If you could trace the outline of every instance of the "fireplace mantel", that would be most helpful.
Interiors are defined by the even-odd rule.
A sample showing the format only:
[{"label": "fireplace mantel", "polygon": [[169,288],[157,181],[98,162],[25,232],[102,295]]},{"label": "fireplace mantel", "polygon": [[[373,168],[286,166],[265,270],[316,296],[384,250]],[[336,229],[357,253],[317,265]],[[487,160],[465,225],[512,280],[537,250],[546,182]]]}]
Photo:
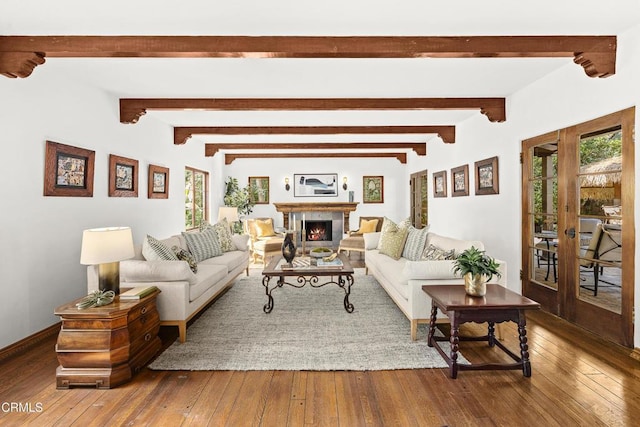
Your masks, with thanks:
[{"label": "fireplace mantel", "polygon": [[358,202],[325,202],[321,203],[315,202],[294,202],[290,203],[274,203],[277,212],[283,212],[284,228],[289,229],[289,214],[297,212],[341,212],[344,214],[343,221],[344,233],[348,233],[349,229],[349,213],[357,209]]}]

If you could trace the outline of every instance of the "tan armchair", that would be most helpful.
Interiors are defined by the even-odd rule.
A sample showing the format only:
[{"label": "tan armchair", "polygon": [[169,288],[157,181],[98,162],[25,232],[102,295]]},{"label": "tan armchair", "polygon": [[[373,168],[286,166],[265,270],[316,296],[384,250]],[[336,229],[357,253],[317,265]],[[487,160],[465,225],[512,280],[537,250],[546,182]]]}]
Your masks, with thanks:
[{"label": "tan armchair", "polygon": [[273,256],[280,253],[283,240],[283,236],[275,231],[272,218],[247,218],[243,224],[244,232],[249,235],[249,248],[251,252],[253,263],[257,263],[260,259],[265,266],[268,259]]},{"label": "tan armchair", "polygon": [[363,234],[369,232],[380,232],[383,224],[384,217],[360,217],[360,222],[358,230],[350,231],[348,236],[340,241],[338,252],[346,251],[349,255],[351,251],[353,251],[365,253],[364,239]]}]

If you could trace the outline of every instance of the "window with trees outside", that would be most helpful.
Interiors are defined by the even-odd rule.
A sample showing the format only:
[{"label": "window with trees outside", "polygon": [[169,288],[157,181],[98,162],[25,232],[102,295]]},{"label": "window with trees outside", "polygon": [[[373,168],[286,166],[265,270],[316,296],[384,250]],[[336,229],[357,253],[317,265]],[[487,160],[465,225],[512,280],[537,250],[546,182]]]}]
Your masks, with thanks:
[{"label": "window with trees outside", "polygon": [[209,173],[207,172],[188,167],[186,167],[185,172],[185,227],[187,230],[199,227],[204,222],[209,221],[208,200],[207,201]]}]

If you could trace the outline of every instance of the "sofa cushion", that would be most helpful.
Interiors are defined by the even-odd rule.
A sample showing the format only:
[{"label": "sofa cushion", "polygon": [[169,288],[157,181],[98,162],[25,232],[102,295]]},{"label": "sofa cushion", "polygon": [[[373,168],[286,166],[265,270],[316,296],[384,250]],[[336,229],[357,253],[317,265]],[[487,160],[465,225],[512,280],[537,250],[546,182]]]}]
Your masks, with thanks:
[{"label": "sofa cushion", "polygon": [[173,250],[179,260],[186,261],[189,265],[191,269],[194,273],[197,273],[197,263],[193,255],[187,250],[174,245],[171,249]]},{"label": "sofa cushion", "polygon": [[480,250],[484,250],[484,246],[482,242],[473,240],[462,240],[441,236],[434,233],[428,233],[426,245],[433,245],[446,251],[453,249],[455,251],[456,255],[473,246]]},{"label": "sofa cushion", "polygon": [[409,226],[407,239],[402,253],[403,257],[409,260],[415,261],[420,259],[424,250],[426,242],[428,231],[428,226],[421,229],[417,229],[413,226]]},{"label": "sofa cushion", "polygon": [[198,263],[206,259],[217,256],[222,255],[223,252],[218,241],[216,232],[212,229],[208,229],[201,232],[183,232],[182,234],[186,241],[189,250],[194,256]]},{"label": "sofa cushion", "polygon": [[408,232],[408,226],[404,222],[399,225],[385,217],[382,229],[378,248],[379,252],[397,260],[401,257],[404,247]]},{"label": "sofa cushion", "polygon": [[227,267],[223,265],[209,264],[204,264],[199,264],[198,272],[196,275],[198,281],[189,287],[189,295],[190,301],[193,301],[202,295],[215,284],[224,279],[228,272]]},{"label": "sofa cushion", "polygon": [[451,260],[456,258],[455,249],[445,250],[436,246],[430,243],[424,250],[421,255],[420,259],[425,260]]},{"label": "sofa cushion", "polygon": [[122,282],[158,282],[185,281],[191,284],[196,283],[197,279],[195,274],[191,270],[188,264],[184,261],[177,260],[173,261],[164,260],[158,261],[126,260],[120,262],[120,271]]},{"label": "sofa cushion", "polygon": [[455,260],[433,260],[429,261],[406,261],[402,274],[406,280],[416,280],[449,279],[460,278],[452,272]]},{"label": "sofa cushion", "polygon": [[145,259],[149,261],[172,260],[179,260],[173,251],[172,252],[171,246],[166,245],[165,243],[147,234],[143,242],[142,249],[142,253]]},{"label": "sofa cushion", "polygon": [[377,248],[379,244],[379,240],[380,238],[381,232],[376,232],[372,233],[367,233],[363,234],[364,242],[364,249],[367,250],[372,250]]},{"label": "sofa cushion", "polygon": [[366,259],[367,264],[375,265],[375,270],[381,275],[384,282],[392,286],[403,298],[408,299],[408,294],[409,292],[407,279],[402,274],[406,260],[402,258],[395,260],[381,253],[377,250],[372,250],[367,252]]},{"label": "sofa cushion", "polygon": [[249,249],[249,244],[250,236],[245,234],[232,234],[231,237],[233,243],[237,250],[244,251],[248,251]]},{"label": "sofa cushion", "polygon": [[246,251],[240,251],[236,250],[236,251],[227,252],[219,256],[207,259],[198,264],[199,266],[206,265],[222,265],[227,266],[229,271],[231,271],[241,266],[246,266],[249,259],[249,253]]}]

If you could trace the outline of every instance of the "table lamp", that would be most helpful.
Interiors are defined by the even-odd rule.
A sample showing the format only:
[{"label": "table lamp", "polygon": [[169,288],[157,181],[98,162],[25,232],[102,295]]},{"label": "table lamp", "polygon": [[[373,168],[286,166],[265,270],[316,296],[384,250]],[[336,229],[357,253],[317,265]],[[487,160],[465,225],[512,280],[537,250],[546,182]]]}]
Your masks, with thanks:
[{"label": "table lamp", "polygon": [[83,235],[81,253],[81,264],[86,265],[98,265],[99,287],[100,291],[105,291],[112,290],[117,296],[119,293],[119,284],[120,280],[119,267],[119,261],[134,257],[134,250],[131,229],[128,227],[109,227],[105,228],[100,228],[84,230]]}]

